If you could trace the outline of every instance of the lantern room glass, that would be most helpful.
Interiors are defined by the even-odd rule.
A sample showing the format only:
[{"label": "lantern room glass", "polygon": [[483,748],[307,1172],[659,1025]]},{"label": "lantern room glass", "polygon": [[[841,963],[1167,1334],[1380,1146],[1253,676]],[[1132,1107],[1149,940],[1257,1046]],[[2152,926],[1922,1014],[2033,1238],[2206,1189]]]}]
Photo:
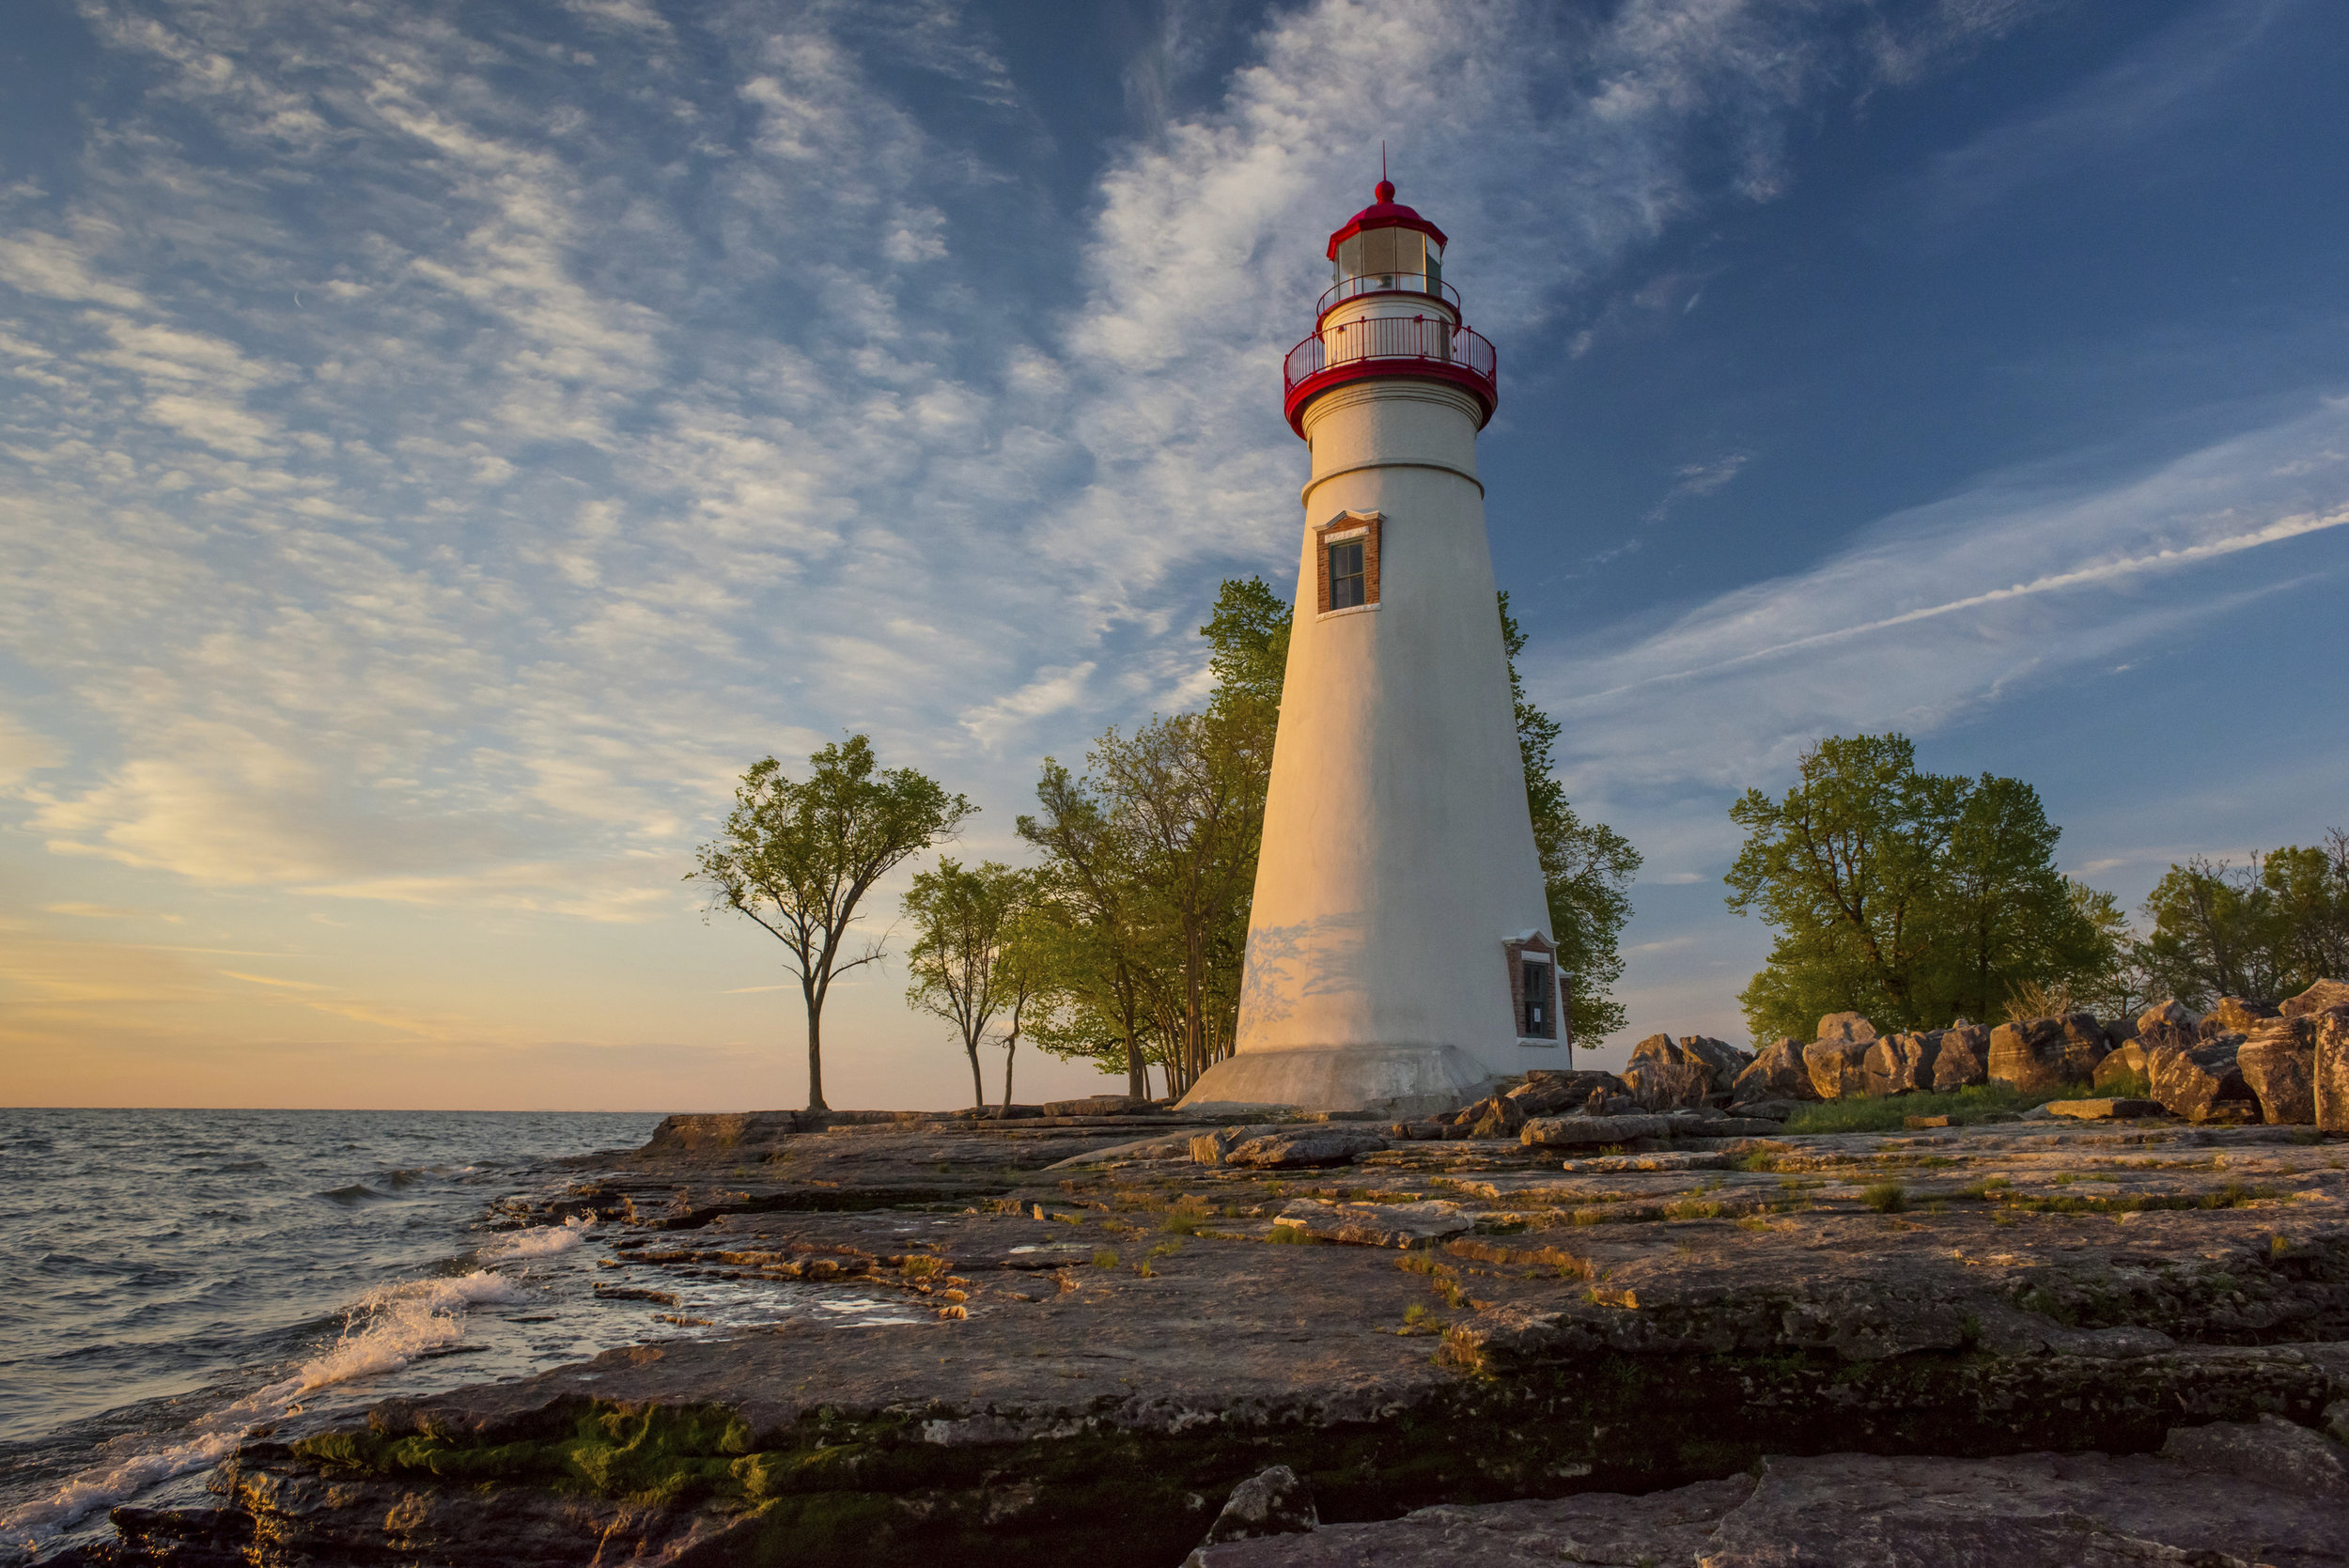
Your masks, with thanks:
[{"label": "lantern room glass", "polygon": [[1391,289],[1440,294],[1442,245],[1417,230],[1393,225],[1362,230],[1340,242],[1333,265],[1333,282],[1340,284],[1361,278],[1363,286],[1347,293]]}]

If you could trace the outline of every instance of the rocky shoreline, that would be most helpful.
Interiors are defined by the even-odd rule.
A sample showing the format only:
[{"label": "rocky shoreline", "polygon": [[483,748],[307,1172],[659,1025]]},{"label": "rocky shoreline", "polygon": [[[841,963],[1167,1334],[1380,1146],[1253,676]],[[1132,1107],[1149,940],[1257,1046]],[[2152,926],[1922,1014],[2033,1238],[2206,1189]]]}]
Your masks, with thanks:
[{"label": "rocky shoreline", "polygon": [[[1536,1079],[1436,1125],[1272,1116],[1206,1123],[1115,1100],[1045,1107],[1020,1117],[673,1117],[644,1151],[579,1164],[566,1191],[508,1214],[515,1224],[592,1217],[612,1240],[610,1296],[646,1311],[646,1343],[530,1379],[376,1405],[363,1427],[254,1438],[221,1470],[215,1513],[117,1512],[117,1541],[74,1559],[114,1564],[936,1562],[942,1555],[1048,1564],[1265,1564],[1496,1562],[2343,1562],[2349,1542],[2349,1142],[2313,1126],[2046,1116],[1886,1133],[1788,1134],[1781,1100],[1646,1108],[1638,1068],[1609,1081]],[[680,1339],[660,1321],[679,1282],[714,1280],[771,1291],[885,1293],[909,1321],[850,1329],[797,1322],[714,1338]]]}]

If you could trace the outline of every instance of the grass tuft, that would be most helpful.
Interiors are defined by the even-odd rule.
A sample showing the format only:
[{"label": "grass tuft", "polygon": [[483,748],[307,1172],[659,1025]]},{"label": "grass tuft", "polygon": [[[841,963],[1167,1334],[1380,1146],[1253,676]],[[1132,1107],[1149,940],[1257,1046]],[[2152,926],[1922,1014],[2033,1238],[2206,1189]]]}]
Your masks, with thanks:
[{"label": "grass tuft", "polygon": [[1852,1098],[1801,1106],[1785,1124],[1788,1134],[1906,1131],[1906,1118],[1914,1115],[1948,1115],[1952,1126],[1969,1126],[2026,1110],[2051,1100],[2077,1096],[2089,1092],[2077,1086],[2026,1093],[1999,1084],[1984,1084],[1948,1093],[1912,1094],[1886,1097]]},{"label": "grass tuft", "polygon": [[1879,1212],[1888,1214],[1905,1212],[1908,1206],[1908,1198],[1905,1188],[1901,1183],[1889,1181],[1870,1185],[1862,1191],[1863,1202]]}]

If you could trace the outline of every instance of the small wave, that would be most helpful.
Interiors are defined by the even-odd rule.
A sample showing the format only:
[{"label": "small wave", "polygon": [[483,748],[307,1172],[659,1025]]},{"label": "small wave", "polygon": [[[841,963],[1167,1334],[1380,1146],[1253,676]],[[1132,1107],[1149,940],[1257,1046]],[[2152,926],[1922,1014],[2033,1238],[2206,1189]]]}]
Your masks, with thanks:
[{"label": "small wave", "polygon": [[319,1195],[328,1200],[347,1205],[385,1199],[390,1195],[361,1184],[350,1185],[323,1192]]},{"label": "small wave", "polygon": [[562,1225],[539,1227],[502,1234],[484,1242],[476,1250],[476,1256],[485,1261],[546,1256],[571,1250],[579,1246],[589,1225],[574,1218]]},{"label": "small wave", "polygon": [[244,1173],[263,1172],[270,1170],[268,1162],[260,1158],[250,1158],[227,1163],[214,1168],[210,1173]]},{"label": "small wave", "polygon": [[0,1518],[0,1538],[30,1551],[39,1546],[39,1533],[69,1529],[88,1515],[162,1483],[217,1463],[236,1448],[241,1436],[239,1431],[209,1431],[175,1443],[86,1470],[65,1482],[53,1496],[25,1504]]},{"label": "small wave", "polygon": [[214,1413],[174,1441],[94,1467],[70,1478],[48,1498],[26,1503],[0,1517],[0,1543],[37,1551],[43,1536],[70,1529],[85,1518],[162,1483],[214,1465],[233,1452],[251,1427],[284,1417],[295,1400],[320,1389],[397,1370],[419,1357],[446,1349],[464,1338],[464,1316],[474,1306],[527,1300],[526,1293],[497,1274],[477,1270],[461,1276],[413,1281],[368,1294],[347,1316],[344,1335],[332,1348],[305,1362],[294,1375],[267,1386]]},{"label": "small wave", "polygon": [[395,1370],[420,1356],[462,1340],[464,1313],[475,1305],[525,1300],[527,1296],[508,1281],[485,1269],[458,1277],[409,1282],[371,1296],[352,1316],[356,1327],[329,1351],[304,1364],[294,1380],[297,1394]]}]

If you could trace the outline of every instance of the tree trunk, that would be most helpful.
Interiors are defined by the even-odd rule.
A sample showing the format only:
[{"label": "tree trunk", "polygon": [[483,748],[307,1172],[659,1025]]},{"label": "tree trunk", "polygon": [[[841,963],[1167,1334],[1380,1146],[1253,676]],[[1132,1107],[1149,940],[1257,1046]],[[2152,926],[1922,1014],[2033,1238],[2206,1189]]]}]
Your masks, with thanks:
[{"label": "tree trunk", "polygon": [[973,1078],[974,1108],[983,1109],[986,1105],[980,1064],[978,1059],[975,1040],[966,1038],[966,1049]]},{"label": "tree trunk", "polygon": [[1016,1050],[1016,1035],[1006,1038],[1004,1045],[1006,1054],[1002,1106],[1003,1114],[1007,1114],[1012,1099],[1013,1079],[1013,1060]]},{"label": "tree trunk", "polygon": [[806,989],[808,1072],[808,1111],[824,1111],[829,1110],[824,1099],[821,1081],[820,1048],[820,1016],[822,1005],[821,993],[811,986]]}]

